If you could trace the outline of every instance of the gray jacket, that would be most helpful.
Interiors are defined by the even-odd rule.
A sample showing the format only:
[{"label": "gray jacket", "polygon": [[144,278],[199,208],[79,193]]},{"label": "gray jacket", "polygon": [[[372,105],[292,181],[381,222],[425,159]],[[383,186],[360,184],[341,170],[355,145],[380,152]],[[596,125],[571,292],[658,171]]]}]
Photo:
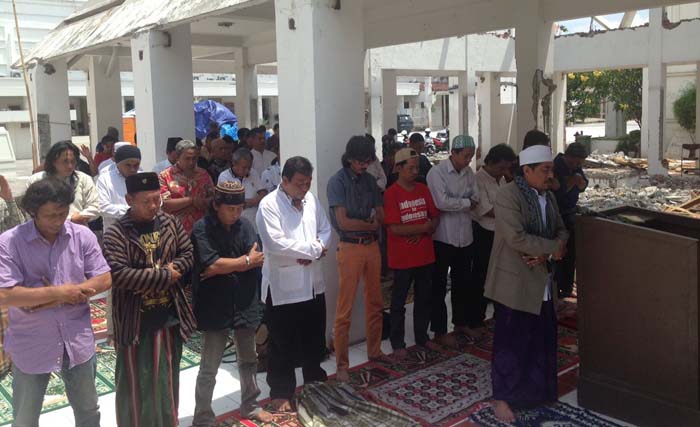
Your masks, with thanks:
[{"label": "gray jacket", "polygon": [[[510,308],[539,315],[545,288],[549,274],[545,264],[530,268],[522,258],[523,255],[538,256],[548,256],[559,249],[559,240],[567,240],[568,234],[552,194],[548,193],[548,203],[553,203],[557,214],[557,239],[550,240],[530,234],[525,231],[527,210],[527,204],[525,198],[514,181],[500,188],[494,205],[496,222],[494,242],[491,254],[485,288],[485,296]],[[556,296],[556,285],[551,294]]]}]

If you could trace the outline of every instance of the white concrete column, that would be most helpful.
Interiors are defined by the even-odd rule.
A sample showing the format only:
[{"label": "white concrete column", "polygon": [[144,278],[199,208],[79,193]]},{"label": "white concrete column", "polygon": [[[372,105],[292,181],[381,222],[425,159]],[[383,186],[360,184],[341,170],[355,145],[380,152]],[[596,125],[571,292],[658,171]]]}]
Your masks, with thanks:
[{"label": "white concrete column", "polygon": [[90,139],[93,150],[100,140],[107,132],[108,127],[113,126],[119,131],[119,135],[123,137],[122,122],[122,100],[120,75],[118,59],[114,61],[110,70],[110,57],[90,56],[89,63],[87,89],[87,102],[90,130]]},{"label": "white concrete column", "polygon": [[552,97],[552,117],[551,142],[553,151],[562,152],[566,151],[566,134],[565,130],[566,124],[566,118],[565,113],[566,109],[567,77],[565,73],[555,73],[553,79],[557,87]]},{"label": "white concrete column", "polygon": [[432,80],[431,76],[424,79],[424,88],[422,101],[425,107],[425,111],[427,115],[427,127],[432,128],[432,107],[433,103]]},{"label": "white concrete column", "polygon": [[235,112],[239,122],[239,127],[246,127],[250,128],[258,125],[259,118],[258,99],[258,86],[256,65],[248,62],[248,48],[237,48],[234,53],[236,62],[235,68],[236,82]]},{"label": "white concrete column", "polygon": [[382,95],[381,99],[382,109],[382,127],[383,125],[382,135],[386,133],[389,128],[395,128],[398,132],[397,125],[398,104],[396,71],[384,69],[381,72],[381,85]]},{"label": "white concrete column", "polygon": [[38,139],[37,143],[40,156],[42,160],[52,144],[62,140],[70,140],[72,135],[71,128],[67,67],[66,60],[57,60],[50,63],[38,65],[30,71],[31,84],[30,89],[32,98],[34,115],[34,123],[37,130],[36,134]]},{"label": "white concrete column", "polygon": [[[343,1],[340,10],[333,9],[327,0],[275,0],[276,18],[276,41],[279,84],[280,125],[284,133],[283,154],[304,156],[314,164],[314,177],[310,191],[318,196],[323,205],[327,206],[326,186],[330,177],[340,169],[342,156],[347,141],[353,135],[363,134],[365,102],[364,87],[364,29],[363,2]],[[326,288],[328,331],[333,326],[337,293],[337,263],[334,255],[335,251],[332,246],[322,264]],[[358,292],[350,332],[350,342],[363,338],[365,326],[361,292]],[[394,83],[391,87],[395,95],[396,87]]]},{"label": "white concrete column", "polygon": [[478,86],[477,93],[481,112],[480,117],[480,122],[481,130],[477,140],[477,144],[480,149],[481,154],[481,158],[478,164],[483,164],[483,161],[491,147],[496,144],[493,139],[493,133],[492,128],[496,120],[496,116],[494,115],[495,105],[498,101],[498,73],[485,72],[480,75],[484,82]]},{"label": "white concrete column", "polygon": [[134,78],[134,92],[136,116],[137,141],[142,154],[141,168],[150,171],[156,162],[165,158],[167,137],[180,137],[194,141],[195,133],[194,126],[191,37],[189,23],[170,29],[165,32],[152,30],[138,34],[131,42],[132,63]]},{"label": "white concrete column", "polygon": [[666,84],[666,65],[662,61],[662,22],[663,8],[650,9],[649,16],[649,48],[648,85],[647,92],[648,98],[647,132],[649,175],[665,175],[669,172],[663,166],[662,162],[664,155],[664,115]]},{"label": "white concrete column", "polygon": [[258,96],[256,100],[256,114],[253,118],[253,119],[257,119],[250,124],[255,127],[260,125],[264,119],[263,110],[263,101],[262,96]]},{"label": "white concrete column", "polygon": [[[368,72],[369,82],[368,80],[370,103],[370,132],[377,141],[381,141],[381,137],[386,134],[388,127],[385,128],[383,117],[383,73],[377,62],[376,54],[371,50],[367,51],[368,63]],[[377,148],[378,154],[381,159],[381,143],[377,143]]]},{"label": "white concrete column", "polygon": [[642,120],[640,132],[640,156],[643,158],[648,158],[649,150],[649,128],[648,130],[649,122],[649,69],[646,67],[642,69]]},{"label": "white concrete column", "polygon": [[460,78],[456,77],[449,77],[448,82],[450,90],[449,95],[449,113],[448,111],[449,123],[450,137],[453,138],[461,133],[463,128],[462,112],[463,108],[463,104],[458,86]]},{"label": "white concrete column", "polygon": [[[553,53],[554,23],[545,21],[539,13],[540,8],[539,0],[520,0],[514,4],[516,20],[515,39],[515,51],[517,70],[517,122],[518,132],[514,147],[518,151],[522,146],[525,134],[532,129],[542,129],[541,119],[542,115],[540,104],[541,98],[547,94],[547,88],[534,79],[537,71],[541,70],[545,79],[551,77],[553,64]],[[539,99],[533,99],[538,89],[539,91]]]},{"label": "white concrete column", "polygon": [[459,77],[460,93],[462,101],[462,113],[463,117],[462,132],[472,136],[476,141],[479,137],[478,114],[478,106],[476,92],[477,87],[476,66],[476,62],[477,54],[470,43],[470,35],[465,38],[465,73],[461,73]]}]

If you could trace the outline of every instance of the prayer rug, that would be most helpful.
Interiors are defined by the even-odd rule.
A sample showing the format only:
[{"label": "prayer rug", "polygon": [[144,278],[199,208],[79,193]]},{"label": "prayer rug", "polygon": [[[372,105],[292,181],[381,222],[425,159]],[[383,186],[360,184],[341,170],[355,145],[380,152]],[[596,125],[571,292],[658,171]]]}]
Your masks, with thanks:
[{"label": "prayer rug", "polygon": [[440,421],[471,406],[476,403],[491,396],[490,363],[476,356],[465,353],[426,368],[420,369],[399,379],[387,382],[380,386],[369,389],[368,393],[375,399],[400,410],[412,418],[420,421],[426,425],[436,425]]},{"label": "prayer rug", "polygon": [[558,301],[557,313],[558,323],[561,325],[574,330],[577,330],[577,298],[567,298]]},{"label": "prayer rug", "polygon": [[516,411],[516,423],[503,423],[496,419],[492,407],[487,403],[482,404],[477,407],[474,413],[469,416],[469,420],[474,426],[485,427],[576,427],[621,427],[621,425],[607,420],[587,410],[579,408],[560,402],[555,405],[520,411]]},{"label": "prayer rug", "polygon": [[94,335],[95,335],[95,339],[99,341],[105,339],[107,335],[107,315],[106,306],[107,302],[106,298],[102,298],[90,301],[91,322]]},{"label": "prayer rug", "polygon": [[[114,371],[116,364],[116,351],[105,343],[99,343],[96,348],[97,354],[96,386],[99,396],[115,392],[114,377]],[[69,405],[63,382],[59,373],[53,373],[50,378],[43,404],[42,413],[48,412],[63,408]],[[187,369],[199,366],[201,359],[202,337],[201,333],[195,332],[188,342],[184,344],[180,366],[181,371]],[[0,426],[12,422],[12,374],[10,373],[0,381]],[[231,348],[223,356],[230,358],[235,354],[235,349]],[[93,306],[91,302],[91,311]]]}]

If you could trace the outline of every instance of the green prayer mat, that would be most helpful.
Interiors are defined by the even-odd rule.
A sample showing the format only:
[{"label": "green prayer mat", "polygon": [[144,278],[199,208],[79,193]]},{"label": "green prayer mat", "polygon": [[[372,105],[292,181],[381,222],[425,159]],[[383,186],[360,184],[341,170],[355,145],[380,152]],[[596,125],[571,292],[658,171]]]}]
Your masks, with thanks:
[{"label": "green prayer mat", "polygon": [[[101,396],[115,391],[114,378],[114,372],[116,364],[116,353],[113,348],[104,343],[97,344],[97,364],[96,383],[97,393]],[[69,406],[62,379],[59,373],[53,373],[49,382],[43,403],[42,414]],[[201,332],[195,332],[188,342],[184,343],[180,367],[180,371],[200,365],[201,358],[201,352],[203,345],[203,338]],[[0,425],[10,424],[13,420],[12,409],[12,374],[10,373],[0,381]],[[230,348],[224,353],[224,358],[229,357],[235,354],[235,348]]]}]

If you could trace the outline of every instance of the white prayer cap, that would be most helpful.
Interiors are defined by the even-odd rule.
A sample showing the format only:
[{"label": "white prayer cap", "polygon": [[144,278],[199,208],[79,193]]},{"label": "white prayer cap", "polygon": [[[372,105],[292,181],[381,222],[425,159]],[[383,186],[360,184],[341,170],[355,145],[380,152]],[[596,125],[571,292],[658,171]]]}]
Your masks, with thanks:
[{"label": "white prayer cap", "polygon": [[521,166],[540,163],[547,162],[551,162],[553,158],[552,155],[551,148],[547,146],[541,145],[534,145],[520,152],[519,157],[519,165]]},{"label": "white prayer cap", "polygon": [[120,148],[124,146],[131,145],[133,145],[129,142],[125,142],[123,141],[121,142],[116,142],[114,146],[114,152],[115,152]]}]

